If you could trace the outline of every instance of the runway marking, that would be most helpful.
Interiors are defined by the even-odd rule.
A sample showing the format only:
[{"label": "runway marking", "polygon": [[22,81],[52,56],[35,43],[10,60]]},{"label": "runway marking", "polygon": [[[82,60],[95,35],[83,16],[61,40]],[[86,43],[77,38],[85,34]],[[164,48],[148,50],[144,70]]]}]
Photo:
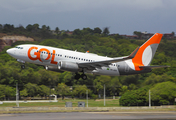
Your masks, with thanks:
[{"label": "runway marking", "polygon": [[16,115],[8,114],[0,114],[0,118],[2,116],[14,116]]},{"label": "runway marking", "polygon": [[167,113],[171,113],[176,114],[176,112],[175,111],[172,111],[168,112],[81,112],[84,113],[91,113],[95,114],[93,113],[104,114],[115,113],[119,114],[117,113],[126,113],[124,114],[128,113],[132,113],[143,114],[145,113],[149,114],[162,113],[160,114]]}]

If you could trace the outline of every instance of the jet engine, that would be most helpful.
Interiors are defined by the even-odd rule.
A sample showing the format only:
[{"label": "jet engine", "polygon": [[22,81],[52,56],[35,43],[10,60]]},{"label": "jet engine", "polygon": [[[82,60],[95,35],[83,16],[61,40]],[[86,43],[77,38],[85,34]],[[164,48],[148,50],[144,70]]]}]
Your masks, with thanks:
[{"label": "jet engine", "polygon": [[79,68],[77,64],[75,63],[63,61],[60,61],[58,64],[58,69],[61,70],[74,72],[78,72],[79,70]]},{"label": "jet engine", "polygon": [[63,73],[65,71],[59,70],[57,66],[46,66],[45,69],[48,70],[58,72]]}]

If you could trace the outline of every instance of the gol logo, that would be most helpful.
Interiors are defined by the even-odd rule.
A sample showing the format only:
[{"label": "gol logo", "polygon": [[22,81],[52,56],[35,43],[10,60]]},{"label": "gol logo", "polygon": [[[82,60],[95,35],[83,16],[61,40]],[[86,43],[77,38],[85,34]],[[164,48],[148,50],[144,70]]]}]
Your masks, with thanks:
[{"label": "gol logo", "polygon": [[30,49],[29,47],[28,54],[29,59],[34,60],[38,60],[42,62],[43,62],[41,59],[41,55],[42,51],[46,51],[48,54],[46,55],[48,55],[46,59],[44,60],[49,60],[51,58],[51,63],[50,61],[51,64],[56,64],[59,62],[54,61],[55,55],[55,50],[53,50],[52,57],[52,59],[51,56],[51,54],[49,50],[45,48],[38,49],[40,50],[38,52],[34,52],[34,55],[37,55],[34,57],[31,56],[31,51],[34,49],[36,49],[37,51],[38,47],[31,47]]}]

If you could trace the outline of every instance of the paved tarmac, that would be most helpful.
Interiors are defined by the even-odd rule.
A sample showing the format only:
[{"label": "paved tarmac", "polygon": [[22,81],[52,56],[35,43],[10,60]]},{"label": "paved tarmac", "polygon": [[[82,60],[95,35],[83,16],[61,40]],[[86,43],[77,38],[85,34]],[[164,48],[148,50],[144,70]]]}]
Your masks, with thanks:
[{"label": "paved tarmac", "polygon": [[164,119],[162,120],[170,119],[174,119],[176,120],[176,112],[68,112],[64,113],[33,113],[9,114],[0,114],[0,120],[109,120],[126,119],[134,119],[132,120],[141,119],[150,119],[155,120]]}]

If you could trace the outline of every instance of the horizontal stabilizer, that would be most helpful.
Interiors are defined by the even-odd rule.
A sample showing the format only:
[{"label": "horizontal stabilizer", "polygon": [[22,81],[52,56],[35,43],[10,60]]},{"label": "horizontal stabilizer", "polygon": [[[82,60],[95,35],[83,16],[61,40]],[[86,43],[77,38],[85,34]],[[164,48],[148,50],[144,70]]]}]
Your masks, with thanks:
[{"label": "horizontal stabilizer", "polygon": [[141,68],[152,68],[150,69],[159,68],[166,68],[171,66],[166,66],[162,65],[164,66],[138,66]]}]

